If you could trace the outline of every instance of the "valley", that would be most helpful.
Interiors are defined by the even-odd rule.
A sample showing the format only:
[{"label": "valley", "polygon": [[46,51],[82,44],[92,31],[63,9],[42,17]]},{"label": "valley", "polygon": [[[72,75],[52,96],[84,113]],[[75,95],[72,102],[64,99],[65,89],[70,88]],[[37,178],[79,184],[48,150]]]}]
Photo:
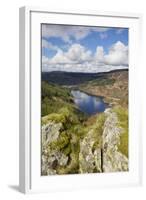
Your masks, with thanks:
[{"label": "valley", "polygon": [[42,175],[85,173],[94,173],[122,171],[128,171],[128,69],[118,70],[102,73],[83,73],[61,72],[42,72],[42,91],[41,96],[42,100],[41,104],[42,128]]}]

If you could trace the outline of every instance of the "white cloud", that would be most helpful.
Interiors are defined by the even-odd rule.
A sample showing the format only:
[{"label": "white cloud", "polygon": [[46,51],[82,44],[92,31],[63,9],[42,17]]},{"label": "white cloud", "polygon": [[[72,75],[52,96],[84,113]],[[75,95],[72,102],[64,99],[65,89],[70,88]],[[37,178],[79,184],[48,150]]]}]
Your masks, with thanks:
[{"label": "white cloud", "polygon": [[51,44],[51,43],[44,39],[42,39],[42,48],[45,48],[57,51],[61,50],[56,46]]},{"label": "white cloud", "polygon": [[104,63],[104,53],[105,55],[104,50],[102,46],[97,46],[94,58],[96,62],[96,63],[100,63],[100,64]]},{"label": "white cloud", "polygon": [[42,37],[48,37],[46,38],[55,37],[59,37],[64,41],[70,43],[72,43],[72,38],[79,40],[84,38],[92,32],[92,31],[102,33],[103,33],[110,29],[109,28],[103,27],[90,27],[80,26],[58,25],[47,25],[47,24],[42,26]]},{"label": "white cloud", "polygon": [[85,72],[97,72],[108,71],[116,69],[127,68],[128,66],[128,46],[126,46],[121,42],[119,41],[112,45],[112,46],[109,50],[109,54],[105,54],[104,49],[102,46],[97,46],[95,54],[94,54],[83,46],[77,43],[70,46],[70,48],[65,52],[61,50],[57,51],[56,55],[50,59],[43,56],[42,61],[43,71],[64,71]]},{"label": "white cloud", "polygon": [[70,41],[69,36],[65,30],[65,26],[61,25],[62,26],[56,25],[42,25],[42,37],[48,37],[46,38],[53,37],[61,37],[65,42],[69,42]]},{"label": "white cloud", "polygon": [[68,52],[67,51],[66,55],[69,59],[73,61],[82,62],[91,60],[91,51],[84,49],[86,48],[79,44],[73,44],[70,48]]},{"label": "white cloud", "polygon": [[105,27],[91,27],[92,30],[96,32],[105,32],[109,30],[111,28]]},{"label": "white cloud", "polygon": [[67,58],[66,53],[62,52],[64,51],[61,51],[57,52],[57,54],[51,59],[50,60],[50,64],[66,64],[70,62],[71,61]]},{"label": "white cloud", "polygon": [[105,64],[116,65],[128,65],[128,47],[123,44],[123,43],[119,41],[116,43],[110,48],[109,52],[110,53],[104,56],[105,57],[104,60]]},{"label": "white cloud", "polygon": [[103,32],[104,33],[100,33],[99,35],[101,39],[106,39],[108,36],[108,34]]},{"label": "white cloud", "polygon": [[50,64],[63,64],[80,63],[91,60],[92,56],[91,58],[91,51],[84,49],[86,48],[79,44],[75,44],[71,45],[71,46],[67,52],[59,51],[57,53],[51,60],[50,58]]},{"label": "white cloud", "polygon": [[117,30],[116,28],[116,33],[119,34],[124,33],[122,32],[126,29],[122,28],[118,28]]}]

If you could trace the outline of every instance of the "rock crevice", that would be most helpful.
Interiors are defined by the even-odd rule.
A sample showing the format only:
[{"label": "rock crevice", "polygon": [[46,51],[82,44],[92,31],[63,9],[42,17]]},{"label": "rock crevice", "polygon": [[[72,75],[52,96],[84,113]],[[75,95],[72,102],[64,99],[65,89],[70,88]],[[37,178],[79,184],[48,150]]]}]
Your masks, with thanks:
[{"label": "rock crevice", "polygon": [[[125,155],[120,152],[118,147],[121,141],[121,136],[123,133],[123,127],[119,126],[118,117],[117,113],[111,109],[107,109],[103,115],[105,116],[101,119],[97,115],[97,120],[94,125],[90,127],[90,128],[82,138],[77,137],[79,136],[74,136],[73,131],[70,136],[65,132],[62,133],[62,123],[56,123],[52,121],[48,121],[47,124],[42,126],[42,175],[64,174],[67,173],[92,173],[111,172],[128,171],[128,159]],[[76,145],[73,139],[73,137],[76,141]],[[58,142],[61,141],[61,143]]]}]

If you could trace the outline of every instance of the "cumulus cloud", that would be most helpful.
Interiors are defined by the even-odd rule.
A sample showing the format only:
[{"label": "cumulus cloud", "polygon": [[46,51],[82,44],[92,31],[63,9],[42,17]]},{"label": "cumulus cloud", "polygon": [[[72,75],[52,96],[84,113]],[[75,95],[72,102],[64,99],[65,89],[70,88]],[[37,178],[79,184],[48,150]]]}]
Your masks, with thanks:
[{"label": "cumulus cloud", "polygon": [[76,61],[80,63],[81,62],[87,61],[91,60],[91,51],[86,49],[85,47],[79,44],[73,44],[70,48],[68,52],[67,51],[66,56],[72,61]]},{"label": "cumulus cloud", "polygon": [[105,64],[114,65],[128,65],[128,47],[123,44],[123,43],[119,41],[116,43],[110,48],[109,53],[107,56],[106,54],[104,60]]},{"label": "cumulus cloud", "polygon": [[115,69],[120,69],[126,67],[128,67],[128,46],[125,45],[121,42],[119,41],[114,44],[113,44],[109,50],[108,54],[104,53],[104,48],[101,46],[97,46],[96,51],[94,54],[83,46],[77,43],[70,46],[70,48],[66,51],[59,50],[52,58],[48,58],[44,56],[42,57],[42,61],[43,71],[64,71],[85,72],[96,72],[109,71]]},{"label": "cumulus cloud", "polygon": [[[78,26],[60,25],[48,25],[50,26],[44,24],[42,27],[42,37],[50,38],[51,37],[59,37],[64,41],[70,43],[72,42],[72,38],[79,40],[84,38],[92,32],[94,31],[95,32],[103,33],[110,29],[109,28],[103,27],[92,27]],[[105,37],[105,35],[100,36],[103,37]]]},{"label": "cumulus cloud", "polygon": [[86,61],[88,61],[92,59],[91,55],[91,51],[87,50],[86,49],[86,48],[79,44],[75,44],[71,45],[71,46],[67,52],[59,51],[57,53],[51,60],[50,58],[50,63],[53,64],[73,64],[82,63]]},{"label": "cumulus cloud", "polygon": [[104,53],[105,55],[104,50],[102,46],[97,46],[96,51],[94,56],[94,60],[97,61],[95,62],[100,64],[104,63]]}]

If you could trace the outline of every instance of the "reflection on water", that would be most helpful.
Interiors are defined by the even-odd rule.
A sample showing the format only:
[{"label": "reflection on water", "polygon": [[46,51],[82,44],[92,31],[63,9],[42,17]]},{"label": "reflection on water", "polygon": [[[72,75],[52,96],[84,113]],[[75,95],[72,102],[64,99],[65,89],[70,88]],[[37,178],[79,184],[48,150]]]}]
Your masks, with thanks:
[{"label": "reflection on water", "polygon": [[104,112],[104,110],[109,106],[104,102],[102,97],[98,97],[92,96],[78,90],[72,90],[71,93],[73,95],[74,99],[74,101],[77,106],[81,111],[86,113],[90,115],[92,115],[99,112]]}]

